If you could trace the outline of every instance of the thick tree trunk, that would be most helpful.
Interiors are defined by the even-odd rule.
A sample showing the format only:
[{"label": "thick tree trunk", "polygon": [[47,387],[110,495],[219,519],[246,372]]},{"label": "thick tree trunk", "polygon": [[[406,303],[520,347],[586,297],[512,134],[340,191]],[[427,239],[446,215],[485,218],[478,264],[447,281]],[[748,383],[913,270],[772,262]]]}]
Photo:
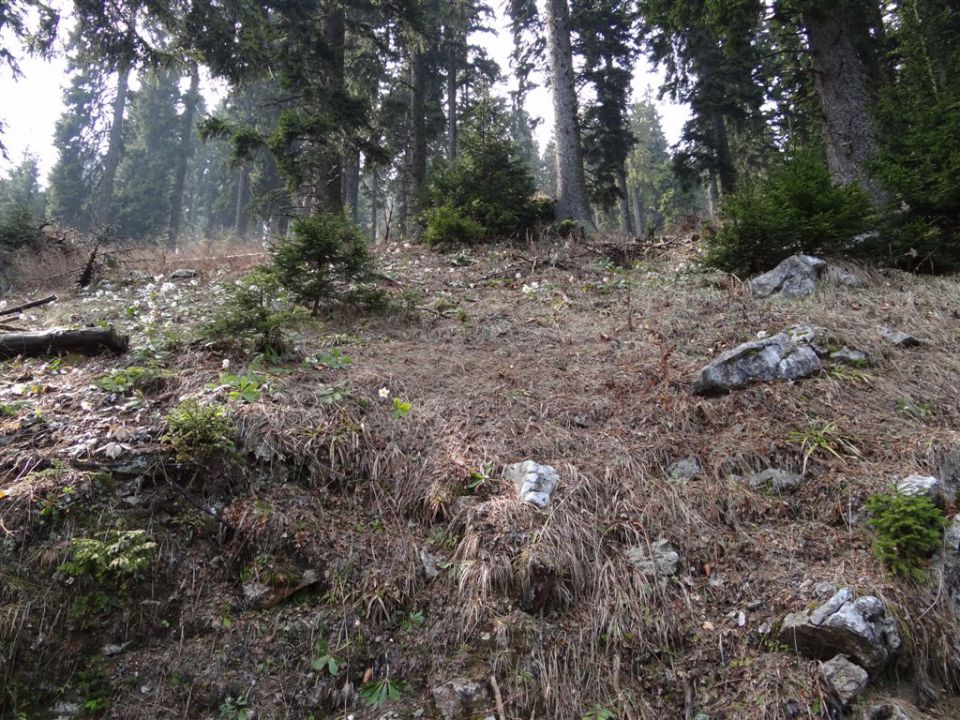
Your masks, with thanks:
[{"label": "thick tree trunk", "polygon": [[458,107],[457,103],[458,87],[458,75],[461,64],[461,45],[459,34],[451,28],[447,28],[448,55],[446,85],[446,100],[448,147],[448,156],[451,160],[456,158],[458,143]]},{"label": "thick tree trunk", "polygon": [[717,162],[717,175],[719,179],[721,193],[725,196],[732,195],[736,189],[736,173],[729,142],[729,135],[723,114],[716,110],[711,113],[711,130]]},{"label": "thick tree trunk", "polygon": [[129,346],[129,337],[118,335],[112,327],[107,328],[57,329],[43,331],[0,334],[0,357],[8,358],[19,355],[36,356],[71,353],[77,353],[90,355],[111,352],[119,354],[126,352]]},{"label": "thick tree trunk", "polygon": [[591,211],[586,186],[580,135],[570,34],[569,8],[566,0],[546,0],[547,32],[554,106],[557,180],[557,198],[556,211],[559,219],[572,219],[585,226],[592,227]]},{"label": "thick tree trunk", "polygon": [[635,230],[630,210],[629,195],[625,165],[622,164],[618,170],[618,187],[620,195],[619,199],[620,215],[620,222],[621,230],[625,233],[632,236],[635,234]]},{"label": "thick tree trunk", "polygon": [[93,215],[94,222],[104,225],[108,224],[111,219],[114,187],[117,172],[123,152],[123,140],[124,116],[129,86],[129,76],[131,69],[129,64],[125,64],[118,69],[117,91],[112,108],[112,120],[109,134],[108,147],[103,163],[103,173]]},{"label": "thick tree trunk", "polygon": [[343,196],[350,218],[355,225],[358,221],[359,203],[360,169],[360,149],[352,149],[346,154],[343,169]]},{"label": "thick tree trunk", "polygon": [[238,177],[236,201],[234,224],[234,235],[238,238],[245,237],[247,229],[247,220],[248,216],[246,210],[248,199],[249,169],[245,167],[240,167],[238,171]]},{"label": "thick tree trunk", "polygon": [[[327,140],[323,140],[321,146],[317,148],[318,158],[318,172],[313,187],[312,210],[330,212],[336,214],[343,213],[343,159],[340,150],[330,146]],[[346,25],[344,8],[342,4],[335,4],[322,21],[322,32],[326,61],[324,70],[331,92],[335,96],[344,89]]]},{"label": "thick tree trunk", "polygon": [[370,169],[371,175],[371,190],[370,194],[371,218],[371,237],[373,242],[376,243],[378,239],[378,215],[379,209],[378,205],[379,197],[379,178],[377,169],[375,166]]},{"label": "thick tree trunk", "polygon": [[630,195],[632,202],[633,210],[635,218],[635,227],[637,235],[641,237],[645,236],[646,232],[645,211],[643,200],[638,189],[635,186],[630,188]]},{"label": "thick tree trunk", "polygon": [[409,191],[411,207],[415,212],[419,210],[420,196],[426,176],[427,158],[426,125],[425,119],[426,71],[426,63],[423,51],[415,48],[410,54],[410,81],[411,89],[410,112],[410,182]]},{"label": "thick tree trunk", "polygon": [[846,185],[855,183],[861,186],[877,205],[882,201],[882,194],[868,176],[866,167],[876,152],[875,131],[870,111],[870,101],[867,85],[867,70],[858,50],[862,39],[856,36],[856,27],[866,27],[856,20],[851,3],[839,2],[827,9],[804,12],[803,19],[814,69],[815,85],[823,121],[823,135],[831,177],[836,183]]},{"label": "thick tree trunk", "polygon": [[195,114],[199,100],[199,72],[197,64],[193,63],[191,67],[191,79],[189,88],[184,98],[184,110],[181,117],[180,142],[178,153],[178,158],[171,201],[171,212],[168,235],[168,244],[173,247],[178,243],[183,212],[184,191],[189,163],[193,137],[195,132],[194,125]]},{"label": "thick tree trunk", "polygon": [[720,201],[720,193],[716,171],[710,171],[706,191],[707,199],[707,208],[708,216],[711,222],[716,223],[719,217]]}]

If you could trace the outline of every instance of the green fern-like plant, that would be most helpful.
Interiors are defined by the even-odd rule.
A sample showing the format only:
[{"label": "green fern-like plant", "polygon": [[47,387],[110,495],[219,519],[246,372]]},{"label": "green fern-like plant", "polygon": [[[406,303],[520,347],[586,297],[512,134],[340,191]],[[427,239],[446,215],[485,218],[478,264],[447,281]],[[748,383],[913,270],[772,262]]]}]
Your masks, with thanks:
[{"label": "green fern-like plant", "polygon": [[924,563],[940,546],[946,519],[937,506],[926,496],[894,492],[889,494],[875,494],[865,502],[869,515],[868,525],[876,532],[874,550],[878,557],[886,563],[895,575],[904,575],[920,581],[925,578]]}]

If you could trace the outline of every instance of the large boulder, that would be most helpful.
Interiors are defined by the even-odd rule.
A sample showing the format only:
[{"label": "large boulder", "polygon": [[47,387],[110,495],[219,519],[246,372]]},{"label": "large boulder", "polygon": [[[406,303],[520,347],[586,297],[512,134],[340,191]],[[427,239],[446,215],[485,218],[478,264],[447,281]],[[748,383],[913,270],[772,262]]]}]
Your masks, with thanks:
[{"label": "large boulder", "polygon": [[879,670],[900,650],[901,640],[895,620],[879,599],[873,596],[856,597],[852,589],[848,587],[838,591],[825,603],[815,609],[789,614],[781,625],[780,640],[803,656],[825,660],[843,654],[871,673]]},{"label": "large boulder", "polygon": [[543,508],[548,505],[553,492],[559,481],[559,475],[554,467],[546,465],[541,465],[532,460],[528,460],[507,467],[504,472],[504,478],[513,485],[521,501]]},{"label": "large boulder", "polygon": [[773,269],[751,280],[750,285],[753,294],[760,297],[766,297],[778,292],[784,298],[796,298],[810,295],[815,289],[817,280],[827,267],[826,261],[813,256],[798,254],[789,257],[784,260]]},{"label": "large boulder", "polygon": [[820,371],[822,366],[818,354],[811,345],[814,334],[811,328],[804,325],[784,331],[772,336],[745,343],[722,354],[698,373],[693,386],[694,393],[702,395],[724,394],[734,389],[742,388],[752,383],[777,380],[794,380],[810,376]]}]

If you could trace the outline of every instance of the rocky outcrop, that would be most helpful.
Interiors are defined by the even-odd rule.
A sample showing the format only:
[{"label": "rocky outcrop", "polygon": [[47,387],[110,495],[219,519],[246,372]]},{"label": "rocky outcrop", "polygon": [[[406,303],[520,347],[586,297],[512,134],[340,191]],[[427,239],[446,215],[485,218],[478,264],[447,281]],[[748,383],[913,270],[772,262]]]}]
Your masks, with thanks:
[{"label": "rocky outcrop", "polygon": [[919,496],[923,496],[928,498],[943,508],[945,502],[944,485],[936,477],[913,474],[899,481],[896,486],[898,493],[905,495]]},{"label": "rocky outcrop", "polygon": [[809,295],[814,291],[818,279],[823,273],[827,266],[826,261],[813,256],[799,254],[788,257],[771,270],[751,280],[749,284],[754,295],[761,297],[766,297],[776,293],[787,299],[801,297]]},{"label": "rocky outcrop", "polygon": [[877,331],[884,340],[893,345],[900,347],[915,347],[923,344],[920,340],[906,333],[896,329],[885,326],[878,326]]},{"label": "rocky outcrop", "polygon": [[945,529],[942,549],[935,554],[934,565],[942,574],[944,591],[948,594],[952,602],[953,611],[956,618],[960,621],[960,515],[956,515],[947,525]]},{"label": "rocky outcrop", "polygon": [[554,467],[546,465],[541,465],[532,460],[528,460],[507,467],[504,472],[504,478],[513,485],[521,501],[544,508],[548,505],[553,492],[559,482],[559,475]]},{"label": "rocky outcrop", "polygon": [[848,587],[841,589],[819,608],[790,614],[784,619],[780,633],[780,640],[803,656],[824,660],[840,655],[845,655],[871,673],[879,670],[900,650],[901,640],[896,622],[879,599],[873,596],[855,597],[853,590]]},{"label": "rocky outcrop", "polygon": [[811,345],[816,333],[808,326],[795,326],[773,336],[745,343],[722,354],[699,372],[694,382],[693,390],[695,394],[704,395],[724,394],[732,390],[745,387],[753,383],[777,380],[795,380],[810,376],[820,371],[822,366],[818,354]]}]

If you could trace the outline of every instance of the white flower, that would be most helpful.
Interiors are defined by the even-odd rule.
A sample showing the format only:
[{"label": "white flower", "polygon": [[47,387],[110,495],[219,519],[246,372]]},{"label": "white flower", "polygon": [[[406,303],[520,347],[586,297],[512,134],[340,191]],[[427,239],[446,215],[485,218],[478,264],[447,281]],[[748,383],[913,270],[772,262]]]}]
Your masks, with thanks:
[{"label": "white flower", "polygon": [[756,337],[759,339],[763,339],[767,337],[768,333],[765,331],[761,330],[756,333]]},{"label": "white flower", "polygon": [[386,399],[390,396],[390,392],[388,388],[384,387],[382,387],[379,391],[379,397],[382,399]]},{"label": "white flower", "polygon": [[227,370],[230,366],[230,360],[225,358],[222,362],[221,366],[223,370]]}]

